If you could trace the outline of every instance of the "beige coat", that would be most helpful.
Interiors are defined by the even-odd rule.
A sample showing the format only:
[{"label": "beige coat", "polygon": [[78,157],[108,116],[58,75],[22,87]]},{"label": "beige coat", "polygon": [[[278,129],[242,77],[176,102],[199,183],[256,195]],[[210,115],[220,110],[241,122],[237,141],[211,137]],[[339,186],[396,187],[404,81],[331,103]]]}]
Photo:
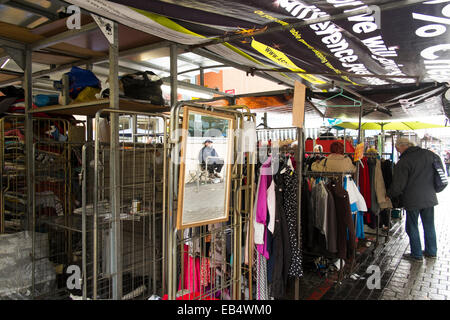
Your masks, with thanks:
[{"label": "beige coat", "polygon": [[331,154],[326,158],[321,160],[319,163],[315,162],[311,165],[311,171],[330,172],[355,172],[356,168],[353,164],[351,159],[345,155],[337,154]]},{"label": "beige coat", "polygon": [[391,200],[387,197],[384,179],[382,173],[381,164],[381,160],[377,159],[375,167],[375,171],[374,184],[377,200],[378,203],[381,209],[385,209],[394,207],[393,206]]}]

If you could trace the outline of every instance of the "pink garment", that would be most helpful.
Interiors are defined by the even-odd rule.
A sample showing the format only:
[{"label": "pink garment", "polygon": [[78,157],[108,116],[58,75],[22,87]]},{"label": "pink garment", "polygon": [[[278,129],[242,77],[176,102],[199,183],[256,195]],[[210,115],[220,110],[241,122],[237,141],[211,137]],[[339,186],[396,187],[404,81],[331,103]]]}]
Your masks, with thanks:
[{"label": "pink garment", "polygon": [[[271,180],[272,171],[271,170],[271,163],[272,157],[269,157],[267,161],[263,165],[260,170],[260,187],[258,197],[258,205],[256,213],[256,222],[263,224],[265,226],[267,226],[267,220],[266,222],[267,214],[267,191],[268,187],[269,179]],[[264,244],[259,244],[256,246],[259,253],[269,260],[269,254],[267,248],[267,227],[264,230]]]},{"label": "pink garment", "polygon": [[184,270],[182,270],[183,275],[184,279],[182,285],[182,277],[180,274],[179,285],[179,290],[186,289],[192,292],[198,292],[203,293],[203,288],[201,285],[201,275],[200,258],[194,258],[189,255],[189,246],[184,244]]},{"label": "pink garment", "polygon": [[15,136],[19,137],[20,140],[25,140],[25,137],[23,133],[18,129],[12,129],[7,131],[3,134],[6,136]]},{"label": "pink garment", "polygon": [[201,261],[201,277],[200,281],[202,286],[207,286],[211,281],[211,275],[210,260],[207,258],[202,258]]}]

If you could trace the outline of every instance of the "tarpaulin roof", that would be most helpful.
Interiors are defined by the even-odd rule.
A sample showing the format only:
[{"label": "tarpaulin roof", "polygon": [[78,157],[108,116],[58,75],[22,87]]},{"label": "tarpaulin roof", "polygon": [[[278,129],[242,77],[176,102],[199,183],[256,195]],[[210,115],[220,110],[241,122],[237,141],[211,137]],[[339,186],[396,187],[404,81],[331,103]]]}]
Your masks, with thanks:
[{"label": "tarpaulin roof", "polygon": [[[270,74],[281,81],[292,84],[294,80],[300,81],[317,92],[323,89],[329,89],[332,82],[365,94],[380,87],[394,91],[403,87],[409,88],[419,85],[448,82],[450,77],[450,41],[447,30],[450,23],[450,4],[448,0],[404,1],[329,0],[325,1],[267,0],[176,0],[118,0],[106,1],[84,0],[70,0],[68,1],[94,13],[119,22],[129,26],[184,45],[186,50],[193,51],[202,48],[233,61]],[[444,113],[441,102],[438,112]]]}]

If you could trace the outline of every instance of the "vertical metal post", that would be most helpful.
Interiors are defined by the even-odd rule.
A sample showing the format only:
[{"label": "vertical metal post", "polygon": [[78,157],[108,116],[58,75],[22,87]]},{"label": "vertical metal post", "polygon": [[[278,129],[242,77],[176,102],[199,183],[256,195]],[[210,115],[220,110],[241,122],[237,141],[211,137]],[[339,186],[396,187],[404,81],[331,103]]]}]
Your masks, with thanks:
[{"label": "vertical metal post", "polygon": [[[98,200],[99,194],[98,190],[99,186],[99,163],[100,157],[99,153],[100,145],[98,133],[98,130],[96,130],[96,137],[94,143],[94,174],[93,197],[93,259],[93,299],[96,300],[97,299],[98,285],[97,281],[98,279],[98,218]],[[96,129],[99,125],[99,113],[97,112],[95,119]]]},{"label": "vertical metal post", "polygon": [[34,161],[32,152],[33,144],[33,117],[30,112],[32,109],[32,59],[31,61],[32,51],[27,47],[23,53],[25,62],[24,69],[24,81],[23,85],[25,98],[25,134],[26,162],[27,202],[27,209],[24,224],[25,230],[31,230],[32,222],[32,213],[33,209],[32,202],[32,192],[34,184],[33,174],[31,169]]},{"label": "vertical metal post", "polygon": [[200,76],[199,74],[200,81],[200,85],[203,86],[204,86],[204,70],[201,66],[200,69]]},{"label": "vertical metal post", "polygon": [[344,142],[343,140],[344,148],[344,155],[346,152],[346,129],[344,129],[343,132],[343,136],[344,138],[343,137]]},{"label": "vertical metal post", "polygon": [[[361,143],[361,126],[362,118],[363,106],[363,102],[361,98],[361,103],[359,113],[359,119],[358,134],[357,145]],[[360,167],[361,166],[357,165],[356,176],[356,183],[359,188],[359,181]]]},{"label": "vertical metal post", "polygon": [[86,233],[87,230],[86,225],[86,188],[87,184],[86,179],[87,175],[86,170],[87,172],[87,158],[86,160],[87,155],[86,148],[89,146],[85,143],[82,148],[82,282],[83,280],[82,287],[82,294],[83,300],[87,300],[87,255],[86,242],[87,238]]},{"label": "vertical metal post", "polygon": [[168,232],[168,258],[168,300],[174,300],[176,293],[177,263],[176,221],[175,204],[175,200],[177,197],[178,168],[175,159],[179,157],[179,147],[178,143],[179,135],[177,132],[179,117],[176,109],[178,96],[177,89],[177,47],[175,43],[170,46],[171,95],[171,106],[172,112],[171,121],[173,122],[170,126],[175,132],[171,131],[170,134],[174,139],[175,144],[172,149],[170,169],[173,169],[169,173],[169,199]]},{"label": "vertical metal post", "polygon": [[132,115],[131,118],[132,136],[132,141],[133,143],[137,143],[137,135],[136,135],[138,130],[137,127],[137,115]]},{"label": "vertical metal post", "polygon": [[[110,237],[111,249],[111,264],[112,286],[112,298],[117,300],[122,298],[122,263],[120,207],[120,160],[119,137],[119,114],[111,112],[110,117],[111,121],[110,144],[110,172],[111,178],[110,183],[111,191],[110,196],[112,215],[112,220]],[[110,68],[109,72],[110,94],[110,109],[119,109],[119,94],[118,71],[118,24],[113,21],[113,43],[110,43],[109,50]]]},{"label": "vertical metal post", "polygon": [[[298,248],[300,249],[302,245],[301,236],[301,217],[302,211],[301,213],[302,185],[302,174],[303,168],[304,138],[303,127],[301,128],[297,128],[297,138],[298,144],[297,153],[296,157],[298,162],[297,164],[298,184],[298,197],[297,210],[298,208],[297,215],[297,236]],[[300,292],[300,280],[297,276],[295,279],[295,300],[299,300]]]},{"label": "vertical metal post", "polygon": [[93,140],[93,118],[91,116],[87,116],[86,119],[86,141],[90,142],[91,141]]}]

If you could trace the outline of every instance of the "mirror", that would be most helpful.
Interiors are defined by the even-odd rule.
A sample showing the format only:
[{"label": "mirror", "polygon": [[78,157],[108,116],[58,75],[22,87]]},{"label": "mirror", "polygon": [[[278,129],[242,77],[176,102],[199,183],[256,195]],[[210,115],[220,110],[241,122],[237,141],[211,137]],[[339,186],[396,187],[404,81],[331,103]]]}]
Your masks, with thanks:
[{"label": "mirror", "polygon": [[181,136],[179,188],[177,224],[178,229],[209,224],[228,220],[231,182],[231,166],[233,154],[233,142],[234,116],[215,112],[206,111],[202,109],[190,107],[183,107],[183,128]]}]

